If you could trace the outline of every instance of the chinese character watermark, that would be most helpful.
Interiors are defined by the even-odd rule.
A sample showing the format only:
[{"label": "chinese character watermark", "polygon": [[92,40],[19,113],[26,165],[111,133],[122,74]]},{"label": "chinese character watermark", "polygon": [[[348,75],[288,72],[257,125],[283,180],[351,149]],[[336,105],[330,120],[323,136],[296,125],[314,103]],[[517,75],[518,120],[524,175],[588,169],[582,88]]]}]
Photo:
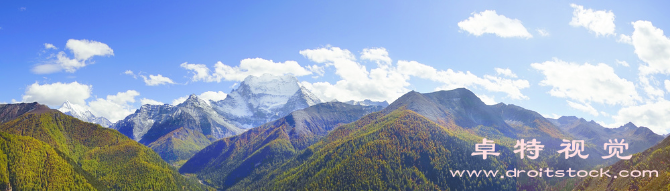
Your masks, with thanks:
[{"label": "chinese character watermark", "polygon": [[483,155],[483,159],[487,159],[487,155],[491,155],[498,156],[500,155],[500,153],[495,152],[495,146],[494,141],[490,141],[485,138],[483,138],[482,144],[475,144],[475,152],[472,153],[471,156],[479,155]]},{"label": "chinese character watermark", "polygon": [[524,139],[519,140],[518,139],[514,148],[520,148],[516,150],[514,150],[514,153],[520,153],[520,158],[524,160],[525,154],[525,152],[528,151],[530,155],[530,156],[527,157],[530,159],[534,159],[538,158],[539,151],[543,150],[544,146],[545,145],[540,145],[541,142],[535,140],[537,139],[532,139],[531,141],[527,142],[526,143]]},{"label": "chinese character watermark", "polygon": [[[558,153],[565,153],[565,159],[567,159],[576,155],[583,159],[584,159],[588,158],[589,154],[583,155],[580,153],[585,150],[584,149],[585,145],[584,144],[584,140],[572,140],[572,143],[568,140],[563,139],[563,143],[559,146],[564,146],[565,148],[563,149],[558,151]],[[572,152],[571,154],[568,152]]]},{"label": "chinese character watermark", "polygon": [[[633,156],[630,155],[626,156],[620,156],[621,153],[625,148],[627,151],[628,147],[628,143],[624,143],[624,139],[621,139],[621,142],[618,142],[618,140],[616,138],[613,143],[611,139],[609,139],[609,143],[605,143],[604,145],[604,149],[609,151],[609,153],[611,155],[601,157],[604,159],[608,159],[614,156],[615,155],[618,157],[616,158],[628,160],[629,159]],[[608,149],[609,146],[609,150]]]}]

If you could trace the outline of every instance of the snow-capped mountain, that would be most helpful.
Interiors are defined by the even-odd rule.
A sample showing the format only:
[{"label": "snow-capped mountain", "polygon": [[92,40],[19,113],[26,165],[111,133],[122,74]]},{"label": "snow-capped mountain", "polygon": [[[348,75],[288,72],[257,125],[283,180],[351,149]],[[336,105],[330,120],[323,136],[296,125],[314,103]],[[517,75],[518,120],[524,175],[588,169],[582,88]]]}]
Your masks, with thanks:
[{"label": "snow-capped mountain", "polygon": [[133,114],[114,124],[111,128],[116,129],[123,134],[143,144],[148,146],[158,153],[163,159],[169,163],[174,164],[189,158],[198,151],[208,145],[213,141],[223,138],[233,136],[245,131],[232,124],[224,117],[216,112],[208,102],[199,98],[195,95],[191,95],[184,102],[176,106],[167,104],[161,105],[144,105]]},{"label": "snow-capped mountain", "polygon": [[211,135],[214,139],[218,139],[235,135],[245,131],[231,124],[230,122],[216,112],[206,101],[199,98],[195,95],[191,95],[186,101],[176,106],[167,104],[161,105],[144,105],[134,113],[114,124],[111,128],[116,129],[127,136],[137,141],[143,142],[145,135],[151,131],[158,133],[157,131],[161,130],[169,132],[180,127],[195,128],[199,127],[205,135]]},{"label": "snow-capped mountain", "polygon": [[260,76],[249,76],[223,100],[211,103],[214,109],[228,119],[232,121],[234,125],[243,128],[252,128],[277,119],[282,117],[293,111],[305,108],[322,102],[320,99],[303,87],[300,86],[297,79],[293,75],[276,76],[268,74]]},{"label": "snow-capped mountain", "polygon": [[74,104],[70,103],[69,101],[65,101],[58,110],[65,114],[72,116],[79,119],[83,121],[92,123],[99,124],[104,127],[110,127],[112,124],[109,120],[103,117],[97,117],[89,110],[81,106]]},{"label": "snow-capped mountain", "polygon": [[389,105],[390,104],[386,101],[372,101],[368,99],[366,99],[362,101],[356,101],[352,100],[344,102],[342,103],[346,103],[352,105],[370,106],[378,106],[385,107]]}]

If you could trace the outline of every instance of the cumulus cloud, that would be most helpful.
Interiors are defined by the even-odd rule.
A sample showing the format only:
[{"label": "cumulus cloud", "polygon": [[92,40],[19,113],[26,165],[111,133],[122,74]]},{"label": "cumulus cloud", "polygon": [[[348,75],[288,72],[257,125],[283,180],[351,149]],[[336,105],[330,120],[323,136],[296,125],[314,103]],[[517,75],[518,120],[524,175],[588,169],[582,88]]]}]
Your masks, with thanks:
[{"label": "cumulus cloud", "polygon": [[508,18],[503,15],[498,15],[495,10],[488,10],[478,13],[472,13],[473,16],[469,18],[458,23],[459,28],[472,34],[476,36],[480,36],[485,33],[494,34],[500,37],[507,38],[512,37],[531,38],[533,37],[522,24],[520,20],[516,19],[512,19]]},{"label": "cumulus cloud", "polygon": [[641,99],[637,92],[633,83],[625,79],[621,78],[615,73],[613,68],[603,63],[592,65],[587,63],[583,64],[570,63],[556,59],[552,61],[548,61],[541,63],[534,63],[530,66],[540,71],[546,78],[540,82],[540,86],[551,86],[550,95],[557,97],[568,98],[584,103],[597,102],[612,105],[619,104],[630,105]]},{"label": "cumulus cloud", "polygon": [[664,31],[653,26],[651,22],[647,21],[637,21],[632,23],[635,29],[631,37],[635,52],[641,60],[645,62],[647,65],[640,65],[640,71],[642,75],[659,73],[664,74],[670,74],[670,39],[664,35]]},{"label": "cumulus cloud", "polygon": [[132,71],[130,70],[126,70],[123,74],[131,76],[136,79],[137,79],[137,75]]},{"label": "cumulus cloud", "polygon": [[[80,68],[92,63],[90,60],[93,56],[107,56],[114,55],[113,50],[106,44],[96,41],[69,39],[66,44],[66,49],[70,50],[71,53],[74,54],[74,58],[70,58],[64,51],[60,51],[55,57],[57,58],[46,61],[44,64],[36,65],[31,72],[38,74],[48,74],[63,71],[73,73]],[[44,48],[48,48],[47,43]]]},{"label": "cumulus cloud", "polygon": [[537,29],[537,32],[542,36],[546,36],[544,37],[549,36],[550,36],[550,33],[544,29]]},{"label": "cumulus cloud", "polygon": [[652,82],[658,82],[653,79],[653,76],[649,77],[650,76],[641,75],[639,76],[640,84],[642,88],[650,99],[654,100],[655,99],[659,99],[663,98],[665,92],[663,90],[652,85]]},{"label": "cumulus cloud", "polygon": [[162,76],[163,75],[157,74],[159,75],[149,75],[149,77],[143,76],[145,75],[140,75],[143,79],[146,85],[150,86],[154,86],[166,84],[174,84],[174,83],[170,78]]},{"label": "cumulus cloud", "polygon": [[259,58],[248,58],[241,61],[239,66],[232,66],[226,65],[221,62],[217,62],[214,66],[214,70],[213,72],[206,66],[202,64],[196,64],[182,63],[180,66],[185,69],[189,70],[193,74],[192,81],[219,82],[222,80],[231,81],[241,81],[249,75],[259,76],[266,73],[276,75],[292,74],[295,76],[302,76],[312,74],[310,70],[304,68],[295,61],[287,61],[283,63],[280,62],[276,63],[271,60],[267,60]]},{"label": "cumulus cloud", "polygon": [[52,44],[48,43],[44,43],[45,50],[46,49],[52,49],[56,50],[58,48],[56,47]]},{"label": "cumulus cloud", "polygon": [[497,74],[502,75],[513,78],[517,78],[517,75],[514,73],[508,68],[503,69],[501,68],[494,68]]},{"label": "cumulus cloud", "polygon": [[102,116],[108,119],[113,122],[115,122],[122,119],[128,115],[132,114],[134,111],[133,107],[130,104],[135,102],[135,97],[140,95],[138,91],[133,90],[129,90],[125,92],[119,92],[115,95],[108,95],[105,99],[99,98],[89,102],[89,106],[90,110],[94,115],[98,116]]},{"label": "cumulus cloud", "polygon": [[583,104],[577,103],[567,100],[568,105],[573,108],[590,114],[594,116],[598,116],[599,114],[599,112],[593,107],[589,104],[587,103]]},{"label": "cumulus cloud", "polygon": [[622,34],[621,33],[619,39],[617,39],[617,42],[627,44],[631,44],[632,46],[632,38],[630,36]]},{"label": "cumulus cloud", "polygon": [[643,105],[632,106],[623,108],[618,111],[617,115],[613,116],[613,118],[617,124],[624,124],[628,122],[632,122],[639,126],[644,126],[649,128],[656,133],[662,134],[670,132],[670,120],[667,120],[667,116],[670,116],[670,101],[663,99],[653,102],[647,103]]},{"label": "cumulus cloud", "polygon": [[621,61],[617,59],[616,60],[617,65],[626,66],[624,67],[629,67],[629,64],[625,61]]},{"label": "cumulus cloud", "polygon": [[199,99],[200,98],[204,100],[206,100],[219,101],[225,99],[227,96],[227,94],[221,91],[206,91],[208,92],[203,92],[203,93],[199,95]]},{"label": "cumulus cloud", "polygon": [[151,105],[162,105],[165,103],[151,99],[146,98],[142,98],[140,101],[141,104],[144,105],[148,104]]},{"label": "cumulus cloud", "polygon": [[478,97],[482,100],[481,101],[488,105],[494,105],[498,103],[494,100],[495,96],[490,96],[490,97],[486,95],[482,94],[478,94],[477,97]]},{"label": "cumulus cloud", "polygon": [[665,80],[664,83],[666,91],[668,91],[670,94],[670,80]]},{"label": "cumulus cloud", "polygon": [[388,51],[384,48],[367,48],[363,50],[360,58],[363,60],[368,60],[376,62],[380,65],[388,65],[392,64],[392,60],[388,55]]},{"label": "cumulus cloud", "polygon": [[82,105],[86,105],[86,100],[91,96],[92,86],[90,85],[81,84],[75,81],[70,83],[63,83],[59,82],[50,84],[40,84],[36,82],[26,87],[25,92],[22,97],[22,102],[37,102],[48,105],[52,107],[58,106],[68,100],[73,104]]},{"label": "cumulus cloud", "polygon": [[[312,61],[326,66],[335,68],[335,74],[341,78],[334,84],[327,82],[317,82],[313,83],[305,82],[301,82],[302,85],[321,98],[325,100],[331,100],[335,99],[342,100],[358,100],[369,99],[378,101],[383,100],[391,101],[395,99],[408,91],[405,87],[409,85],[405,77],[396,70],[395,67],[387,66],[386,61],[391,60],[379,55],[388,55],[385,49],[378,48],[364,50],[366,59],[380,61],[380,65],[376,68],[369,70],[364,66],[357,62],[355,56],[348,50],[330,46],[322,48],[302,50],[299,53]],[[377,55],[376,57],[371,55]]]},{"label": "cumulus cloud", "polygon": [[482,77],[478,77],[470,72],[454,71],[452,69],[442,70],[438,70],[430,66],[414,61],[398,61],[398,71],[407,76],[414,76],[442,83],[443,85],[435,89],[438,90],[449,90],[464,87],[468,88],[481,87],[489,91],[506,93],[509,98],[516,99],[527,99],[528,97],[522,94],[520,90],[529,87],[529,82],[526,80],[518,79],[514,80],[495,76],[485,75]]},{"label": "cumulus cloud", "polygon": [[[301,82],[302,85],[324,100],[361,100],[365,99],[393,101],[400,96],[408,91],[407,86],[409,86],[408,80],[413,77],[422,78],[441,83],[437,90],[448,90],[463,87],[481,87],[492,92],[502,92],[514,99],[527,99],[519,90],[530,86],[526,80],[514,80],[486,75],[482,78],[468,72],[456,72],[450,69],[444,71],[413,61],[399,60],[395,66],[386,62],[392,60],[387,55],[386,49],[381,48],[369,49],[364,50],[362,56],[366,54],[365,60],[380,61],[376,68],[369,69],[357,62],[355,57],[349,50],[328,46],[323,48],[303,50],[299,53],[314,62],[321,64],[325,67],[333,67],[340,80],[333,84],[326,82]],[[376,55],[382,55],[373,60],[372,52]]]},{"label": "cumulus cloud", "polygon": [[584,27],[593,32],[598,36],[616,35],[614,31],[615,31],[615,23],[614,25],[615,16],[612,11],[607,11],[603,10],[595,11],[592,9],[584,9],[582,5],[571,4],[570,7],[574,8],[573,15],[572,19],[569,24],[575,27]]}]

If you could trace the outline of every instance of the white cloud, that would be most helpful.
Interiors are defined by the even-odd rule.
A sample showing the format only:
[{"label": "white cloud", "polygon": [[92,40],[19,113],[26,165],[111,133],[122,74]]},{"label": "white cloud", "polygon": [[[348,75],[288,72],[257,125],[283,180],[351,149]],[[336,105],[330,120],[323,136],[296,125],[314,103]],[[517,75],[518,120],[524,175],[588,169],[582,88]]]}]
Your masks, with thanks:
[{"label": "white cloud", "polygon": [[552,114],[548,115],[550,114],[540,114],[545,118],[557,119],[561,117],[560,115],[553,113]]},{"label": "white cloud", "polygon": [[570,7],[574,8],[573,15],[572,19],[569,24],[575,27],[584,27],[595,33],[597,37],[598,36],[616,35],[614,31],[615,31],[615,23],[614,25],[615,16],[612,11],[607,11],[603,10],[595,11],[592,9],[584,9],[582,5],[571,4]]},{"label": "white cloud", "polygon": [[632,23],[635,29],[631,37],[635,52],[641,60],[649,65],[640,65],[640,71],[642,75],[658,73],[665,74],[670,74],[670,39],[664,35],[664,31],[653,26],[651,22],[647,21],[637,21]]},{"label": "white cloud", "polygon": [[451,69],[445,71],[441,70],[439,71],[430,66],[419,63],[415,61],[402,61],[398,61],[398,71],[407,76],[415,76],[420,78],[429,79],[433,81],[444,83],[441,87],[436,88],[436,90],[449,90],[464,87],[482,87],[487,90],[493,92],[502,92],[507,94],[511,99],[527,99],[528,97],[522,94],[520,90],[529,87],[529,82],[526,80],[518,79],[514,80],[510,79],[487,75],[485,75],[481,78],[469,72],[462,72],[460,71],[456,72]]},{"label": "white cloud", "polygon": [[22,97],[22,102],[37,102],[48,105],[52,107],[59,106],[63,103],[68,100],[72,103],[80,105],[86,105],[85,100],[89,98],[92,90],[92,86],[90,85],[81,84],[77,82],[67,83],[63,83],[59,82],[50,84],[45,84],[41,85],[37,82],[26,87],[26,91]]},{"label": "white cloud", "polygon": [[137,79],[137,75],[132,71],[131,70],[127,70],[123,73],[126,75],[129,75],[136,79]]},{"label": "white cloud", "polygon": [[165,103],[151,99],[146,98],[142,98],[140,101],[141,104],[144,105],[148,104],[151,105],[162,105]]},{"label": "white cloud", "polygon": [[[313,65],[309,65],[305,67],[310,71],[319,75],[320,76],[323,76],[325,73],[324,66]],[[314,76],[314,78],[317,78],[318,76]]]},{"label": "white cloud", "polygon": [[567,100],[568,105],[573,108],[590,114],[594,116],[598,116],[599,114],[599,112],[589,104],[588,103],[582,104],[577,103]]},{"label": "white cloud", "polygon": [[664,95],[665,92],[661,89],[656,87],[651,84],[652,82],[650,81],[656,82],[653,78],[653,76],[649,77],[644,75],[639,75],[640,84],[645,92],[649,98],[653,100],[656,99],[662,99]]},{"label": "white cloud", "polygon": [[[86,63],[94,56],[107,56],[114,55],[112,49],[107,45],[103,43],[95,41],[69,39],[66,44],[66,49],[68,49],[74,54],[74,58],[69,58],[64,51],[60,51],[56,56],[56,59],[46,61],[44,64],[38,65],[33,68],[31,72],[38,74],[46,74],[64,71],[71,73],[73,73],[77,70],[91,63],[91,62]],[[44,47],[47,47],[46,43]]]},{"label": "white cloud", "polygon": [[259,76],[266,73],[276,75],[292,74],[295,76],[302,76],[312,74],[312,72],[304,68],[294,61],[287,61],[283,63],[276,63],[271,60],[267,60],[260,58],[248,58],[241,61],[239,66],[230,66],[226,65],[221,62],[217,62],[214,67],[214,71],[212,74],[210,69],[206,66],[202,64],[193,64],[183,63],[179,66],[188,70],[191,70],[193,74],[192,81],[219,82],[222,80],[231,81],[241,81],[249,75]]},{"label": "white cloud", "polygon": [[617,42],[627,44],[631,44],[632,46],[632,38],[630,36],[622,34],[620,34],[620,38],[617,41]]},{"label": "white cloud", "polygon": [[502,75],[513,78],[517,78],[517,75],[514,73],[508,68],[503,69],[501,68],[494,68],[497,74]]},{"label": "white cloud", "polygon": [[498,103],[494,100],[495,96],[492,96],[490,97],[486,95],[482,94],[476,96],[481,99],[481,101],[488,105],[494,105]]},{"label": "white cloud", "polygon": [[44,43],[45,50],[46,49],[52,49],[56,50],[58,48],[56,47],[52,44],[48,43]]},{"label": "white cloud", "polygon": [[363,60],[368,60],[376,62],[380,65],[390,65],[392,64],[392,60],[388,55],[388,51],[384,48],[367,48],[363,50],[360,58]]},{"label": "white cloud", "polygon": [[604,111],[600,111],[600,114],[606,117],[609,117],[611,115],[609,114],[608,113]]},{"label": "white cloud", "polygon": [[324,63],[329,66],[334,62],[338,60],[348,60],[355,61],[356,59],[354,55],[348,50],[337,47],[333,47],[329,45],[325,47],[317,49],[311,49],[301,50],[299,53],[314,62],[319,63]]},{"label": "white cloud", "polygon": [[549,36],[550,36],[550,33],[544,29],[537,29],[537,32],[542,36],[546,36],[544,37]]},{"label": "white cloud", "polygon": [[404,76],[398,72],[396,68],[385,64],[390,58],[384,58],[388,54],[385,49],[381,48],[364,50],[367,59],[380,61],[378,67],[370,70],[356,61],[355,57],[349,50],[328,46],[323,48],[302,50],[299,53],[314,62],[322,64],[326,67],[334,66],[335,70],[335,74],[341,78],[334,84],[327,82],[317,82],[313,83],[305,82],[301,82],[301,84],[323,100],[331,100],[335,99],[342,100],[358,100],[369,99],[378,101],[383,100],[392,101],[408,91],[405,87],[409,85]]},{"label": "white cloud", "polygon": [[665,80],[664,83],[666,90],[667,91],[670,93],[670,80]]},{"label": "white cloud", "polygon": [[639,126],[644,126],[649,128],[656,133],[662,134],[670,132],[670,120],[667,120],[667,116],[670,116],[670,101],[663,99],[655,102],[647,103],[643,105],[633,106],[623,108],[618,111],[617,115],[612,116],[616,123],[620,124],[624,124],[628,122],[632,122]]},{"label": "white cloud", "polygon": [[85,39],[81,40],[69,39],[66,44],[66,48],[73,52],[76,60],[87,60],[94,56],[103,56],[114,55],[113,50],[106,44],[100,42],[87,40]]},{"label": "white cloud", "polygon": [[163,75],[157,74],[159,75],[149,75],[148,79],[146,76],[142,75],[140,75],[143,79],[146,85],[150,86],[154,86],[166,84],[174,84],[174,83],[170,78],[162,76]]},{"label": "white cloud", "polygon": [[500,37],[506,38],[513,37],[532,38],[532,36],[526,29],[522,24],[520,20],[516,19],[512,19],[508,18],[503,15],[498,15],[495,10],[488,10],[478,13],[473,13],[472,12],[473,16],[469,18],[458,23],[459,28],[468,32],[476,36],[480,36],[485,33],[494,34]]},{"label": "white cloud", "polygon": [[431,80],[444,84],[435,90],[448,90],[461,87],[482,87],[489,91],[507,93],[512,99],[527,99],[519,90],[530,86],[526,80],[512,80],[504,78],[486,75],[482,79],[469,72],[455,72],[450,69],[446,71],[439,71],[432,67],[413,61],[398,61],[396,66],[387,63],[391,61],[385,48],[366,49],[361,56],[363,60],[372,60],[380,62],[376,68],[368,69],[356,61],[356,57],[349,50],[328,46],[323,48],[303,50],[299,53],[307,58],[326,67],[333,66],[340,80],[333,84],[326,82],[301,82],[302,85],[324,100],[360,100],[365,99],[393,101],[400,96],[408,91],[407,86],[409,86],[408,80],[412,77],[417,77]]},{"label": "white cloud", "polygon": [[133,113],[134,111],[133,107],[129,103],[135,103],[135,97],[140,95],[138,91],[133,90],[129,90],[125,92],[119,92],[115,95],[109,95],[105,98],[107,99],[99,98],[89,102],[89,106],[90,110],[94,115],[98,116],[102,116],[108,119],[113,122],[115,122],[124,118],[128,115]]},{"label": "white cloud", "polygon": [[626,66],[624,67],[629,67],[630,65],[625,61],[621,61],[617,59],[616,60],[617,65]]},{"label": "white cloud", "polygon": [[227,94],[221,91],[206,91],[208,92],[203,92],[203,93],[199,95],[199,99],[200,98],[204,100],[206,100],[219,101],[225,99],[227,96]]},{"label": "white cloud", "polygon": [[193,77],[190,79],[193,81],[201,81],[210,82],[217,81],[217,82],[221,80],[221,77],[210,76],[210,72],[211,72],[207,66],[203,64],[190,64],[186,62],[185,62],[180,65],[180,66],[185,69],[190,70],[191,73],[193,73]]},{"label": "white cloud", "polygon": [[545,75],[545,79],[539,83],[543,86],[551,86],[550,95],[557,97],[568,98],[584,103],[594,102],[612,105],[619,104],[630,105],[641,99],[637,92],[633,83],[616,75],[613,68],[603,63],[593,65],[586,63],[582,65],[566,62],[556,59],[552,61],[547,61],[543,63],[534,63],[530,65],[541,72]]}]

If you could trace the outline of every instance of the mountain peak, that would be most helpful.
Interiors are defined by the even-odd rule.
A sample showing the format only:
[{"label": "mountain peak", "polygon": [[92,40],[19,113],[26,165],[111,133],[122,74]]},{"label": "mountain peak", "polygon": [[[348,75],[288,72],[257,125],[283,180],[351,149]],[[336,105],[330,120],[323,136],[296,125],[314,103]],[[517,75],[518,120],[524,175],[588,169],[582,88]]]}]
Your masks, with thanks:
[{"label": "mountain peak", "polygon": [[233,122],[237,127],[250,128],[255,127],[284,116],[293,111],[311,106],[322,102],[322,100],[313,94],[307,89],[301,86],[297,78],[290,74],[279,76],[268,74],[264,74],[260,76],[249,76],[242,82],[239,87],[228,94],[224,100],[213,102],[212,106],[217,111]]},{"label": "mountain peak", "polygon": [[251,75],[245,78],[238,89],[245,89],[254,94],[259,94],[282,95],[286,95],[290,96],[297,92],[300,88],[297,78],[295,76],[288,74],[281,76],[277,76],[269,74],[264,74],[260,76],[255,76]]},{"label": "mountain peak", "polygon": [[88,109],[86,107],[71,103],[68,99],[61,105],[62,106],[56,110],[58,110],[63,113],[74,117],[86,122],[94,123],[99,124],[102,126],[107,127],[111,126],[111,122],[107,119],[103,117],[98,117],[96,116]]},{"label": "mountain peak", "polygon": [[196,94],[193,94],[189,95],[190,96],[186,99],[189,100],[197,100],[198,98]]}]

